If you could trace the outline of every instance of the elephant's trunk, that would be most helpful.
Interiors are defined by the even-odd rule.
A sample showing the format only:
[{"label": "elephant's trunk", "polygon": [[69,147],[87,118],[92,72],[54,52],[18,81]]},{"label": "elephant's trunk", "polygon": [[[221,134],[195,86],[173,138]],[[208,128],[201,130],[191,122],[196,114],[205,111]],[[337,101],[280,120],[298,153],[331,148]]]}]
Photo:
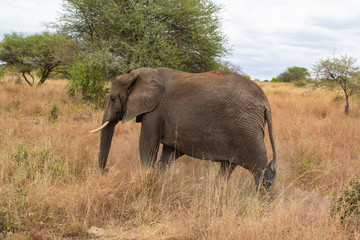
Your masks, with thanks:
[{"label": "elephant's trunk", "polygon": [[105,171],[105,167],[106,165],[109,152],[113,135],[115,126],[118,123],[116,122],[110,122],[108,125],[101,130],[101,136],[99,154],[98,160],[99,168],[103,171]]}]

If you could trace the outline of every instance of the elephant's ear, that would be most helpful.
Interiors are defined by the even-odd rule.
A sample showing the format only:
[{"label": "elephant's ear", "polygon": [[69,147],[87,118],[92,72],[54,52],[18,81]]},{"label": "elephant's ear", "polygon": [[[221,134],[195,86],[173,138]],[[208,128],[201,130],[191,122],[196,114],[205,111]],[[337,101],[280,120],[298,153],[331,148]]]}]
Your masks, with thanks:
[{"label": "elephant's ear", "polygon": [[157,70],[149,68],[143,68],[134,71],[130,73],[132,77],[129,89],[130,93],[126,102],[126,110],[122,122],[124,123],[140,115],[145,113],[150,112],[156,108],[161,98],[164,91],[164,81],[159,74]]}]

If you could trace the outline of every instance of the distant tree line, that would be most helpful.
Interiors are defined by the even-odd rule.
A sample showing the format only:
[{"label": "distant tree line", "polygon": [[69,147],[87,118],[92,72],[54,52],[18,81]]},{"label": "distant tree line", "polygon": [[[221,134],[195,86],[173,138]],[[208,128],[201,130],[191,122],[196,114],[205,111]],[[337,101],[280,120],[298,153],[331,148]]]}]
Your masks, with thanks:
[{"label": "distant tree line", "polygon": [[[45,32],[40,34],[28,35],[17,33],[6,34],[0,44],[0,61],[5,62],[10,69],[21,73],[24,78],[29,85],[34,85],[33,71],[37,69],[40,74],[39,86],[49,77],[60,71],[65,71],[70,74],[71,93],[78,92],[85,94],[84,98],[91,98],[99,93],[99,88],[103,88],[103,81],[119,74],[129,72],[140,67],[168,67],[191,72],[201,72],[210,70],[227,68],[220,59],[229,54],[226,38],[220,30],[221,24],[218,13],[222,9],[210,0],[172,0],[166,1],[158,0],[148,1],[106,0],[102,1],[92,0],[64,0],[62,13],[58,20],[50,25],[56,29],[57,33],[51,33]],[[97,74],[88,72],[93,68],[100,70]],[[88,90],[84,91],[85,85]]]},{"label": "distant tree line", "polygon": [[[105,81],[117,75],[128,72],[141,67],[167,67],[190,72],[202,72],[212,70],[224,70],[236,72],[250,78],[243,73],[242,68],[230,62],[220,60],[230,53],[227,43],[226,38],[220,30],[221,24],[218,14],[221,8],[210,0],[171,0],[167,1],[157,0],[148,1],[108,0],[99,1],[95,0],[64,0],[62,13],[56,22],[50,24],[56,31],[55,33],[45,32],[32,35],[17,33],[5,34],[0,43],[0,62],[5,63],[6,69],[3,65],[0,70],[0,77],[6,71],[14,71],[20,73],[26,82],[32,86],[35,81],[33,75],[34,71],[39,78],[38,86],[42,84],[49,78],[61,73],[66,73],[69,79],[69,93],[73,95],[80,94],[84,100],[101,103],[107,91]],[[306,68],[300,67],[290,67],[276,77],[271,80],[275,82],[292,82],[298,86],[302,86],[312,81],[317,85],[337,84],[343,89],[346,101],[345,113],[349,114],[349,97],[360,92],[359,87],[360,69],[355,59],[347,56],[333,57],[322,60],[313,66],[314,79]]]},{"label": "distant tree line", "polygon": [[314,83],[314,87],[324,86],[328,88],[332,88],[335,86],[339,86],[342,90],[344,94],[346,103],[344,112],[348,116],[350,109],[349,97],[360,94],[360,67],[356,59],[345,55],[338,55],[334,55],[327,58],[319,60],[316,64],[313,65],[312,71],[315,77],[311,79],[311,75],[308,69],[300,67],[290,67],[275,78],[272,79],[272,82],[289,82],[294,83],[298,86],[303,86],[307,83]]}]

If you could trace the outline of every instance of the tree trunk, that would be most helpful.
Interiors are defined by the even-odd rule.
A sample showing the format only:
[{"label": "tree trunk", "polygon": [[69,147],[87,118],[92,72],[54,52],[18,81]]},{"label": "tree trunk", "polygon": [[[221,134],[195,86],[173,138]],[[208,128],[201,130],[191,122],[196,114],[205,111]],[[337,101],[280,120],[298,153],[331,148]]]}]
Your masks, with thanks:
[{"label": "tree trunk", "polygon": [[45,82],[48,77],[49,79],[50,74],[54,68],[58,66],[59,63],[57,63],[57,64],[45,67],[44,68],[42,76],[38,84],[38,86],[40,86]]},{"label": "tree trunk", "polygon": [[45,70],[45,71],[42,76],[39,82],[38,81],[38,86],[41,86],[46,80],[49,76],[50,71]]},{"label": "tree trunk", "polygon": [[349,115],[349,97],[346,93],[346,98],[345,113],[347,115]]}]

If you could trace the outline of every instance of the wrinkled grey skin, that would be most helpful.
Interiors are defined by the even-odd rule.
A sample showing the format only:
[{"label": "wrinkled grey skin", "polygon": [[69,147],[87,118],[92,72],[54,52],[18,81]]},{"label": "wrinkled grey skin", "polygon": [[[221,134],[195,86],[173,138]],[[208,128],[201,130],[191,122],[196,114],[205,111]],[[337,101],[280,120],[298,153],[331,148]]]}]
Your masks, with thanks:
[{"label": "wrinkled grey skin", "polygon": [[[156,167],[163,169],[178,158],[185,154],[200,159],[216,161],[221,163],[219,174],[227,180],[237,165],[241,166],[249,170],[254,176],[257,187],[262,186],[266,189],[271,188],[276,172],[274,167],[276,156],[273,135],[271,113],[269,103],[262,89],[255,83],[237,74],[218,71],[195,74],[188,73],[165,68],[154,69],[148,68],[142,68],[117,77],[110,92],[110,98],[103,117],[103,123],[110,121],[109,125],[102,130],[99,157],[99,167],[104,171],[107,160],[115,125],[120,121],[124,123],[136,117],[137,122],[141,122],[141,131],[139,143],[139,149],[142,166]],[[272,145],[273,159],[268,165],[264,139],[266,122],[268,123],[270,140]],[[157,155],[160,143],[164,146],[161,157],[157,161]]]}]

